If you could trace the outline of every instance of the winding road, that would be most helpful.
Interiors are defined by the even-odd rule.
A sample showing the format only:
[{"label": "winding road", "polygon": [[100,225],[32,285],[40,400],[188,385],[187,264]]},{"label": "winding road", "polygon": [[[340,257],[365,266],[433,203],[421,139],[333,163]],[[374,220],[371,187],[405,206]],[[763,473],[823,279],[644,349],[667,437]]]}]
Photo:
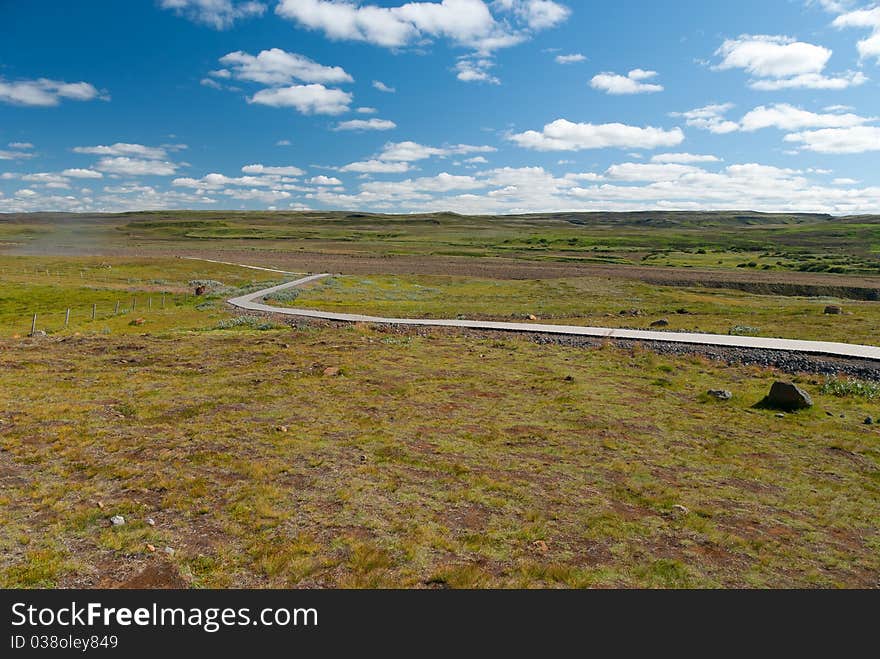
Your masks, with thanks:
[{"label": "winding road", "polygon": [[[316,274],[227,300],[234,307],[249,311],[351,323],[367,323],[410,326],[448,327],[511,332],[592,337],[604,339],[620,339],[781,351],[838,357],[874,360],[880,361],[880,347],[856,344],[759,337],[735,336],[715,334],[659,331],[510,322],[449,319],[420,319],[379,317],[359,314],[349,314],[307,309],[274,306],[263,303],[263,299],[273,293],[331,276],[330,274]],[[192,257],[185,258],[290,275],[295,274],[286,271]]]}]

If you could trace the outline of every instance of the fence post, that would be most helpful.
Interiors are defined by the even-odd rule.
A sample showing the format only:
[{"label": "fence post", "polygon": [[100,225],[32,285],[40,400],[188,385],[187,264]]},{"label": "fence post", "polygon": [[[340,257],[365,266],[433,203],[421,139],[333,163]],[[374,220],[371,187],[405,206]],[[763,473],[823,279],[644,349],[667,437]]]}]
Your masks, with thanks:
[{"label": "fence post", "polygon": [[148,297],[148,310],[151,310],[152,308],[152,297]]},{"label": "fence post", "polygon": [[161,308],[164,309],[165,307],[165,294],[163,291],[161,298]]},{"label": "fence post", "polygon": [[120,302],[117,299],[115,307],[114,315],[118,315],[119,313]]},{"label": "fence post", "polygon": [[133,297],[132,300],[131,310],[134,311],[136,308],[136,299],[137,298]]},{"label": "fence post", "polygon": [[38,314],[34,313],[32,321],[31,335],[34,336],[36,329],[37,315]]},{"label": "fence post", "polygon": [[91,319],[94,321],[96,317],[96,304],[93,304],[92,308]]},{"label": "fence post", "polygon": [[66,311],[64,327],[67,328],[69,324],[70,313],[70,309],[69,307]]}]

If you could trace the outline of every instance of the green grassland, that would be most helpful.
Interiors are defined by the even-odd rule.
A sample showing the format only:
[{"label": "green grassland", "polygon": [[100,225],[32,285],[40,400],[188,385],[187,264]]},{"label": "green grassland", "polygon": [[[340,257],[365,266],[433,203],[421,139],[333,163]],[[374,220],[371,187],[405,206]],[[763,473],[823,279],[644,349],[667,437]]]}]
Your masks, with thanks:
[{"label": "green grassland", "polygon": [[567,213],[490,217],[445,213],[398,216],[355,213],[302,212],[153,212],[92,216],[0,216],[0,239],[16,240],[24,244],[65,244],[73,248],[86,236],[91,247],[135,246],[155,251],[201,245],[219,249],[244,248],[258,250],[319,251],[343,254],[380,255],[503,257],[560,262],[659,265],[726,269],[730,268],[858,274],[880,274],[880,216],[834,218],[826,215],[766,214],[747,212],[693,213],[665,212],[643,213]]},{"label": "green grassland", "polygon": [[[270,318],[238,317],[223,301],[235,294],[280,282],[284,275],[171,257],[183,245],[215,245],[223,240],[170,234],[205,230],[205,226],[167,228],[168,221],[206,222],[204,214],[156,214],[83,219],[59,228],[30,217],[6,224],[2,239],[42,249],[60,238],[74,247],[136,248],[137,256],[0,256],[0,587],[115,586],[148,565],[168,561],[194,587],[621,587],[877,587],[880,581],[880,426],[863,424],[865,416],[880,417],[880,390],[872,383],[802,375],[794,379],[815,398],[814,409],[782,416],[755,407],[779,373],[608,345],[584,348],[536,344],[525,337],[432,330],[402,332],[368,326],[284,325]],[[642,327],[661,315],[676,329],[728,332],[734,324],[760,328],[762,334],[872,342],[878,302],[843,301],[845,316],[822,315],[827,300],[751,294],[707,288],[680,288],[598,277],[521,281],[452,277],[345,276],[288,295],[281,303],[391,315],[457,315]],[[429,222],[440,221],[439,241],[463,221],[458,216],[389,220],[338,215],[311,239],[228,239],[246,250],[365,250],[373,255],[399,250],[425,254],[462,248],[468,229],[446,246],[429,241]],[[298,227],[318,219],[230,214],[228,225]],[[373,225],[406,236],[339,239],[333,231],[364,231]],[[516,231],[494,227],[482,250],[496,255]],[[821,249],[870,260],[868,237],[862,250],[830,243]],[[512,249],[521,258],[568,258],[530,247]],[[796,230],[821,220],[793,216],[773,219]],[[719,403],[705,395],[708,388],[732,390],[733,400]],[[681,243],[677,258],[715,257]],[[27,337],[33,312],[46,336]],[[736,252],[725,250],[720,267],[735,267]],[[192,295],[195,281],[208,282],[208,295]],[[108,522],[117,513],[127,520],[122,527]],[[72,308],[70,327],[62,327],[66,308]],[[569,221],[563,232],[585,230]]]},{"label": "green grassland", "polygon": [[[669,330],[717,333],[739,333],[802,339],[877,344],[880,324],[880,304],[875,302],[750,294],[732,290],[662,286],[596,277],[544,280],[491,280],[471,278],[422,276],[337,276],[316,283],[300,291],[284,291],[270,299],[280,305],[390,317],[461,318],[515,321],[535,316],[539,322],[645,329],[653,321],[663,318],[669,321]],[[825,315],[824,308],[830,304],[843,306],[845,315]]]}]

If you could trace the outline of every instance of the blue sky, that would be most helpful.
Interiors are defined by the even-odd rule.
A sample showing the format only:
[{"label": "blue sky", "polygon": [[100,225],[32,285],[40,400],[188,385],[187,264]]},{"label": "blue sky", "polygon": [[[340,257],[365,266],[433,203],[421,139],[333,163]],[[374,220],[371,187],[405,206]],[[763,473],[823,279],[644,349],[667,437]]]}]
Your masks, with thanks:
[{"label": "blue sky", "polygon": [[146,0],[32,3],[0,0],[0,211],[110,211],[167,208],[240,209],[348,209],[405,212],[442,210],[488,213],[573,210],[732,209],[824,211],[839,214],[880,211],[880,5],[855,0],[621,1],[608,3],[561,0],[450,0],[403,3],[399,0]]}]

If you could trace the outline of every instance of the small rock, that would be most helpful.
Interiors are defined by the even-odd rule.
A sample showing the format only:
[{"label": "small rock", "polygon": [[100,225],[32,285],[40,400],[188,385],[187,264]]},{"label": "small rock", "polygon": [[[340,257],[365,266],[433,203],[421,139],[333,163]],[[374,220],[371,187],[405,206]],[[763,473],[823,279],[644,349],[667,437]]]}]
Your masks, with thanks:
[{"label": "small rock", "polygon": [[323,375],[326,377],[335,377],[341,375],[341,369],[338,367],[328,367],[323,370]]},{"label": "small rock", "polygon": [[549,551],[549,546],[545,541],[541,540],[537,540],[532,543],[533,547],[542,553],[545,553]]},{"label": "small rock", "polygon": [[110,518],[112,526],[120,526],[125,524],[125,520],[123,516],[119,515],[115,515]]},{"label": "small rock", "polygon": [[156,551],[156,547],[153,545],[148,543],[146,546],[146,549],[151,553]]},{"label": "small rock", "polygon": [[725,390],[717,390],[713,389],[708,391],[707,395],[718,400],[730,400],[732,397],[732,392]]},{"label": "small rock", "polygon": [[536,316],[533,314],[529,314],[528,319],[532,321],[534,321],[538,320],[537,316]]},{"label": "small rock", "polygon": [[761,402],[763,406],[775,409],[779,409],[787,411],[791,411],[808,408],[813,406],[813,402],[809,394],[801,389],[795,384],[788,382],[776,381],[773,384],[769,393]]},{"label": "small rock", "polygon": [[667,319],[660,319],[650,323],[650,327],[667,327],[671,324],[670,323]]},{"label": "small rock", "polygon": [[872,425],[874,424],[874,420],[873,417],[869,416],[865,418],[864,423],[866,425]]},{"label": "small rock", "polygon": [[146,518],[146,523],[150,526],[155,526],[156,523],[154,519],[150,517]]},{"label": "small rock", "polygon": [[47,333],[43,330],[36,330],[28,335],[31,337],[46,337]]},{"label": "small rock", "polygon": [[786,415],[783,413],[778,413],[774,415],[776,416],[774,417],[779,418],[784,418]]},{"label": "small rock", "polygon": [[827,305],[824,310],[824,314],[829,315],[839,315],[843,314],[843,310],[841,306],[835,305]]},{"label": "small rock", "polygon": [[276,427],[276,431],[280,433],[287,433],[288,431],[288,427],[283,425]]},{"label": "small rock", "polygon": [[169,556],[174,556],[176,552],[175,551],[172,547],[168,546],[166,546],[163,550],[163,552]]},{"label": "small rock", "polygon": [[100,509],[104,509],[105,506],[104,505],[101,501],[97,501],[97,507]]},{"label": "small rock", "polygon": [[283,343],[281,347],[284,349],[288,349],[290,348],[290,344],[286,343]]},{"label": "small rock", "polygon": [[684,515],[688,515],[690,511],[686,506],[679,504],[673,504],[672,509],[673,513]]},{"label": "small rock", "polygon": [[680,308],[676,310],[676,313],[680,315],[688,315],[691,313],[685,308]]},{"label": "small rock", "polygon": [[571,375],[568,375],[563,379],[567,382],[573,382],[575,378]]}]

